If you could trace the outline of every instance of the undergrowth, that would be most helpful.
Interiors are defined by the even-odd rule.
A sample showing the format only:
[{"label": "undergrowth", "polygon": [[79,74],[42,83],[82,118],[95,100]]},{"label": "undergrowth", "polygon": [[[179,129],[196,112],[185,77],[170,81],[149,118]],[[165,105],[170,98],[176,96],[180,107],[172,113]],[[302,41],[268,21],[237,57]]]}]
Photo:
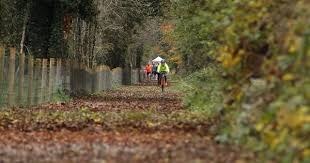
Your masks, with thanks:
[{"label": "undergrowth", "polygon": [[208,67],[201,70],[193,73],[185,77],[180,77],[178,82],[177,89],[178,89],[185,93],[183,100],[186,107],[192,111],[204,112],[210,118],[215,116],[219,114],[223,107],[223,96],[222,91],[225,85],[225,81],[223,79],[221,75],[222,73],[220,67],[212,64],[211,63]]}]

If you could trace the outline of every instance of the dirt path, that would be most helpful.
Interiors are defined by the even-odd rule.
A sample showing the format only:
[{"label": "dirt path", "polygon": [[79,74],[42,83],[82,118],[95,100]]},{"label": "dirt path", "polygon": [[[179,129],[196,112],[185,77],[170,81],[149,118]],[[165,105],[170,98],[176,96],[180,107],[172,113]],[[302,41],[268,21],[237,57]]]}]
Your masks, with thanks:
[{"label": "dirt path", "polygon": [[225,146],[216,144],[209,133],[210,123],[212,123],[203,116],[185,110],[182,105],[179,93],[171,91],[162,94],[156,86],[140,86],[132,86],[126,87],[99,95],[95,95],[90,97],[76,99],[66,103],[58,104],[44,105],[32,108],[17,109],[0,111],[0,162],[120,162],[220,162],[230,163],[239,160],[241,156],[238,150]]}]

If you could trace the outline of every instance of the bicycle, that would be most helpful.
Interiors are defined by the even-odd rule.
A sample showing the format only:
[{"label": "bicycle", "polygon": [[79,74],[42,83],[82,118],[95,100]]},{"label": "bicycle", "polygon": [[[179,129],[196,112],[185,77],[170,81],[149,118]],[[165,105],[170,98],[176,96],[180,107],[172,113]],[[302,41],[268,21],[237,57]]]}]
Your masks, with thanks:
[{"label": "bicycle", "polygon": [[160,76],[161,80],[160,78],[160,84],[162,91],[163,93],[166,85],[167,76],[166,73],[161,73]]}]

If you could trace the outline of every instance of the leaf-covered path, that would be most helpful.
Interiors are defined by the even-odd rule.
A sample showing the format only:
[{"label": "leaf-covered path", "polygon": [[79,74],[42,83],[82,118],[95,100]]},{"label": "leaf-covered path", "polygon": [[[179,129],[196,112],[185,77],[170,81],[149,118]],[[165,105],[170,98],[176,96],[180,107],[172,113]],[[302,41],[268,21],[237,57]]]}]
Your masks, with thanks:
[{"label": "leaf-covered path", "polygon": [[98,95],[82,98],[75,99],[67,103],[43,105],[31,108],[20,108],[0,111],[0,162],[195,162],[235,162],[244,156],[238,150],[228,146],[220,145],[213,141],[213,136],[209,133],[212,122],[198,113],[195,113],[185,110],[181,102],[181,95],[177,92],[169,91],[165,93],[161,93],[158,87],[141,85],[126,87],[113,91]]}]

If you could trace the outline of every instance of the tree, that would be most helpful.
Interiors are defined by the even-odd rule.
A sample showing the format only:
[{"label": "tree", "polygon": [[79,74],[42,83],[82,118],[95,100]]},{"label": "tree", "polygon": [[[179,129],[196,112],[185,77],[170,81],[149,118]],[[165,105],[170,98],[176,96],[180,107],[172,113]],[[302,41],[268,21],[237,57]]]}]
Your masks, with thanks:
[{"label": "tree", "polygon": [[18,47],[18,46],[21,42],[23,38],[23,33],[25,25],[26,20],[25,20],[28,15],[30,0],[3,0],[1,1],[0,2],[0,30],[1,28],[0,35],[0,44],[7,46]]}]

